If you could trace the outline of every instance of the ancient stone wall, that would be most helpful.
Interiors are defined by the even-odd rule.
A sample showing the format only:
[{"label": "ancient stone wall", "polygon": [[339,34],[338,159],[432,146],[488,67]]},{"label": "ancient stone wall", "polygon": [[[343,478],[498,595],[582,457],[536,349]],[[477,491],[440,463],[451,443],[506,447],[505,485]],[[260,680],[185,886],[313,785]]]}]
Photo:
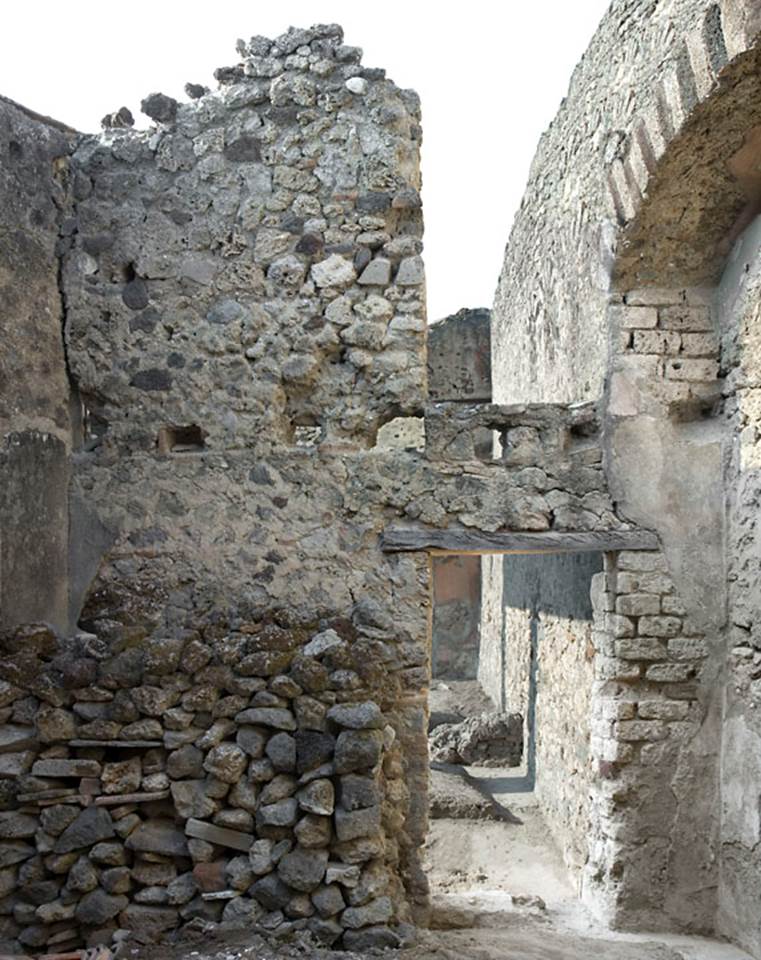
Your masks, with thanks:
[{"label": "ancient stone wall", "polygon": [[[683,0],[665,6],[655,0],[616,0],[610,7],[572,77],[566,100],[541,140],[533,162],[524,198],[512,231],[494,303],[492,325],[492,363],[494,398],[497,402],[589,400],[601,396],[607,361],[608,334],[605,318],[609,281],[622,224],[631,219],[659,159],[695,104],[712,85],[718,72],[743,44],[751,29],[742,19],[744,3]],[[699,207],[693,217],[665,232],[672,236],[691,231],[699,244],[713,220],[701,215]],[[710,194],[710,176],[696,190],[696,178],[686,175],[681,184],[687,207],[691,194],[698,206]],[[672,195],[671,215],[667,198],[659,215],[673,220],[679,208]],[[673,257],[679,242],[659,251],[658,264]],[[642,252],[641,244],[631,251],[635,260]]]},{"label": "ancient stone wall", "polygon": [[[434,677],[454,679],[475,679],[479,665],[479,636],[481,588],[481,560],[478,556],[438,557],[432,557],[432,576],[434,599],[432,626],[432,669]],[[428,327],[427,340],[428,397],[435,401],[476,401],[487,402],[491,401],[490,352],[490,313],[487,309],[464,309]],[[491,438],[490,431],[482,431],[483,439],[476,452],[487,460],[490,456]]]},{"label": "ancient stone wall", "polygon": [[481,682],[499,686],[504,702],[502,710],[520,713],[524,719],[524,752],[529,780],[533,783],[551,831],[572,873],[578,876],[588,857],[588,801],[592,771],[590,747],[590,721],[593,680],[593,616],[591,594],[592,577],[602,568],[598,554],[540,556],[508,556],[503,559],[502,612],[503,621],[498,650],[490,650],[491,634],[482,643]]},{"label": "ancient stone wall", "polygon": [[464,309],[431,325],[428,331],[428,383],[430,399],[436,401],[461,400],[488,402],[492,399],[491,378],[491,327],[490,310],[484,309]]},{"label": "ancient stone wall", "polygon": [[722,933],[734,938],[755,955],[761,955],[761,928],[753,894],[761,880],[759,853],[761,826],[755,799],[761,792],[761,727],[758,716],[761,638],[759,634],[761,586],[759,580],[759,545],[758,504],[761,491],[761,460],[759,456],[759,400],[761,351],[759,347],[759,290],[761,286],[761,221],[756,217],[734,250],[716,293],[716,310],[722,342],[722,365],[725,371],[726,420],[729,436],[725,477],[728,494],[727,569],[729,592],[728,658],[722,744],[721,849],[719,904],[719,923]]},{"label": "ancient stone wall", "polygon": [[[597,593],[596,611],[608,604],[612,616],[596,634],[593,759],[591,842],[583,893],[588,902],[613,902],[610,921],[631,927],[660,925],[709,930],[715,921],[717,897],[719,762],[725,653],[724,444],[728,438],[720,409],[726,361],[719,354],[713,288],[735,239],[755,214],[758,192],[751,172],[758,124],[758,7],[742,0],[710,3],[687,0],[666,6],[651,2],[613,3],[573,78],[568,97],[537,151],[526,195],[509,242],[493,313],[492,368],[495,401],[603,398],[606,478],[621,516],[659,533],[664,552],[650,567],[630,566],[626,556],[608,558],[606,590]],[[753,923],[742,894],[743,855],[736,846],[723,922],[731,936],[751,943]],[[620,586],[638,573],[653,575],[651,586]],[[640,719],[666,721],[665,727],[639,723]],[[647,667],[648,648],[657,661]]]},{"label": "ancient stone wall", "polygon": [[[72,158],[72,200],[60,245],[67,360],[82,415],[70,482],[70,553],[78,558],[78,629],[63,636],[28,621],[3,632],[4,794],[0,839],[4,867],[3,936],[30,949],[102,941],[120,924],[152,939],[198,917],[277,930],[306,925],[325,941],[359,948],[396,943],[395,927],[427,916],[427,886],[418,861],[427,826],[427,688],[429,677],[429,563],[425,551],[388,552],[380,535],[399,521],[440,530],[581,531],[623,529],[604,486],[596,410],[435,404],[426,408],[426,444],[377,442],[381,430],[424,413],[426,337],[418,158],[420,131],[417,98],[361,64],[359,50],[343,45],[340,27],[324,26],[240,45],[241,63],[218,71],[219,92],[191,86],[187,104],[154,93],[142,105],[157,124],[145,133],[128,129],[125,111],[108,119],[102,136],[80,138]],[[478,431],[497,431],[502,443],[499,459],[479,460]]]},{"label": "ancient stone wall", "polygon": [[[425,394],[425,321],[418,158],[420,131],[417,98],[360,64],[360,50],[343,45],[340,27],[290,32],[274,41],[256,38],[240,49],[241,63],[218,71],[219,92],[193,88],[189,104],[152,94],[143,105],[157,125],[145,133],[118,126],[80,141],[73,159],[73,201],[62,245],[68,363],[82,406],[82,441],[73,458],[72,509],[89,518],[74,528],[72,550],[85,553],[92,528],[101,532],[102,553],[78,620],[87,633],[34,645],[25,629],[7,633],[7,711],[15,711],[13,811],[4,816],[3,846],[36,835],[38,848],[9,853],[7,883],[20,891],[7,902],[6,934],[35,949],[76,936],[103,937],[118,923],[154,936],[200,915],[280,928],[300,919],[328,941],[394,940],[385,925],[409,919],[427,900],[416,857],[426,824],[427,558],[382,556],[377,545],[387,503],[414,500],[403,488],[414,458],[371,451],[380,425],[396,416],[420,412]],[[339,733],[326,711],[365,702],[374,727],[348,737],[366,748],[362,797],[339,793],[361,769],[341,773]],[[312,810],[302,791],[326,777],[337,799]],[[42,730],[51,708],[61,726],[52,736]],[[177,857],[182,890],[168,891]],[[343,810],[357,824],[339,830]],[[53,798],[55,822],[44,813]]]},{"label": "ancient stone wall", "polygon": [[480,558],[467,556],[454,557],[432,557],[432,579],[433,599],[432,622],[432,677],[455,680],[469,680],[477,678],[479,662],[479,635],[481,590],[480,567]]},{"label": "ancient stone wall", "polygon": [[68,157],[72,147],[73,132],[0,97],[0,337],[4,346],[0,354],[0,587],[0,629],[26,618],[46,619],[64,630],[69,625],[67,558],[68,513],[67,509],[68,457],[71,447],[69,392],[62,338],[63,307],[59,283],[58,242],[72,227],[66,210],[69,184]]}]

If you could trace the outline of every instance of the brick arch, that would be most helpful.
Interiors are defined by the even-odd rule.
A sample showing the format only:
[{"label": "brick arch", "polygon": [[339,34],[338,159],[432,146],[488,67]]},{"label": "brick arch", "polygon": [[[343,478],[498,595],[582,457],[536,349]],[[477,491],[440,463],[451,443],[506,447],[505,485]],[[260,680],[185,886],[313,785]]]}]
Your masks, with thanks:
[{"label": "brick arch", "polygon": [[620,229],[613,271],[614,286],[621,291],[644,286],[712,285],[720,275],[734,240],[761,208],[761,177],[756,166],[761,144],[761,7],[753,0],[734,0],[708,6],[694,30],[687,33],[662,73],[647,108],[636,117],[608,167],[606,178],[609,199]]}]

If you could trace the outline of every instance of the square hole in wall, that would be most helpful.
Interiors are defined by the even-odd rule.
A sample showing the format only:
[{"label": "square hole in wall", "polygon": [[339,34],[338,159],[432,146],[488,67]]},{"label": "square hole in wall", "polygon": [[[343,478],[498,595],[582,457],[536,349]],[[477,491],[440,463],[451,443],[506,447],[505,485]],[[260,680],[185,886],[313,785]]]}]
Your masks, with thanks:
[{"label": "square hole in wall", "polygon": [[205,433],[199,425],[189,425],[187,426],[165,426],[159,429],[157,443],[158,451],[163,454],[174,453],[184,453],[197,452],[205,448]]}]

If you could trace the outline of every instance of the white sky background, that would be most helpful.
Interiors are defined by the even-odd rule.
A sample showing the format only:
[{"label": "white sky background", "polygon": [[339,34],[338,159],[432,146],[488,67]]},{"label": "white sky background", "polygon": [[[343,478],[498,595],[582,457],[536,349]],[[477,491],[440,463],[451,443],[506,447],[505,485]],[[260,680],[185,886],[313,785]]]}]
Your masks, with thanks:
[{"label": "white sky background", "polygon": [[274,38],[290,25],[308,26],[315,22],[341,22],[347,43],[364,47],[364,66],[383,67],[398,86],[415,88],[421,96],[423,112],[423,189],[429,322],[464,307],[491,306],[513,215],[519,205],[538,138],[554,116],[577,64],[610,0],[473,0],[460,4],[414,3],[410,0],[360,3],[355,0],[275,0],[266,4],[240,0],[165,2],[161,0],[75,0],[16,3],[6,13],[0,38],[0,93],[88,133],[98,130],[101,116],[126,104],[143,127],[147,119],[138,113],[141,98],[157,90],[184,100],[183,86],[188,80],[214,87],[213,69],[237,62],[235,38],[261,34]]}]

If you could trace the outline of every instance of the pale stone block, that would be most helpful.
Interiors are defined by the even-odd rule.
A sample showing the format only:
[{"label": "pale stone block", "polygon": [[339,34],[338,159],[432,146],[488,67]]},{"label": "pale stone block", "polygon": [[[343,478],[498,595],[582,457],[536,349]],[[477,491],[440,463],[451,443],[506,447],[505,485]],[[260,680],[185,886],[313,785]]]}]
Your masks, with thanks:
[{"label": "pale stone block", "polygon": [[667,638],[676,637],[680,632],[682,627],[682,623],[681,619],[671,616],[642,616],[638,623],[638,633],[643,637],[652,637]]},{"label": "pale stone block", "polygon": [[668,736],[668,730],[664,723],[658,720],[633,720],[629,721],[618,721],[615,725],[615,732],[617,737],[624,741],[656,741],[664,739]]},{"label": "pale stone block", "polygon": [[684,701],[647,700],[639,702],[638,709],[639,717],[643,719],[668,721],[685,719],[689,712],[689,704]]},{"label": "pale stone block", "polygon": [[627,301],[626,305],[616,305],[608,307],[610,319],[623,329],[648,329],[657,327],[658,317],[658,312],[654,307],[644,306],[631,306]]},{"label": "pale stone block", "polygon": [[708,382],[718,379],[718,361],[709,359],[701,359],[681,358],[677,360],[667,360],[665,372],[667,379],[678,381],[701,382]]},{"label": "pale stone block", "polygon": [[636,638],[616,640],[616,656],[625,660],[657,660],[666,658],[667,652],[665,645],[654,637],[640,637]]},{"label": "pale stone block", "polygon": [[655,594],[641,593],[634,593],[618,597],[616,601],[616,612],[625,616],[631,617],[658,614],[661,609],[661,597]]}]

